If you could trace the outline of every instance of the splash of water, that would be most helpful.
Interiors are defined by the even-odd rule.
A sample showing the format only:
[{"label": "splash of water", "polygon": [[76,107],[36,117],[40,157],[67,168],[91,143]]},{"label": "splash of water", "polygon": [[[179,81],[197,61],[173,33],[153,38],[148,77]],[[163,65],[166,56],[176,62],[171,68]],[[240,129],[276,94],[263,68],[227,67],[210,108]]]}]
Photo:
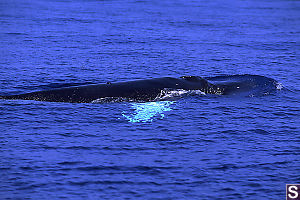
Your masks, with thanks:
[{"label": "splash of water", "polygon": [[134,112],[130,114],[126,114],[122,113],[123,117],[125,117],[128,121],[133,123],[142,122],[149,122],[153,121],[154,118],[157,117],[161,119],[165,117],[165,116],[164,112],[169,111],[170,111],[173,109],[169,106],[175,102],[171,101],[158,101],[160,102],[156,102],[136,103],[131,103],[131,106],[134,110]]}]

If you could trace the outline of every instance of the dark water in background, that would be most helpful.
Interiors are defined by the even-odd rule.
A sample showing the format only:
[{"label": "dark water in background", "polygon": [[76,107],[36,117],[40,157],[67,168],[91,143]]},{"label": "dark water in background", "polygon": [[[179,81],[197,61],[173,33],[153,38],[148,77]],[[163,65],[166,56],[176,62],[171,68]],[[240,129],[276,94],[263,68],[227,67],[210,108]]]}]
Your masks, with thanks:
[{"label": "dark water in background", "polygon": [[273,94],[258,96],[235,96],[199,95],[178,100],[139,104],[135,103],[86,104],[55,103],[15,100],[0,100],[0,199],[7,199],[254,199],[284,199],[286,183],[300,183],[300,139],[299,132],[300,72],[299,68],[300,38],[300,1],[277,0],[271,1],[169,1],[121,1],[45,0],[38,1],[0,0],[0,95],[23,93],[74,84],[113,82],[156,77],[189,75],[210,76],[226,74],[256,74],[274,78],[285,87]]}]

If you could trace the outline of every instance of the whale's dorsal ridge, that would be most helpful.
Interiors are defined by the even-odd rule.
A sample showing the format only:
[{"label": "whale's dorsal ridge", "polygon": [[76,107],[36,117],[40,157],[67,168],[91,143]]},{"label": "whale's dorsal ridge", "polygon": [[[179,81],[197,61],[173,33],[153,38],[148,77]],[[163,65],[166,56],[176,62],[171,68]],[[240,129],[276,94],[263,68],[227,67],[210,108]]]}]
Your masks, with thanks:
[{"label": "whale's dorsal ridge", "polygon": [[181,78],[188,81],[198,81],[202,79],[201,77],[197,76],[182,76],[179,78]]}]

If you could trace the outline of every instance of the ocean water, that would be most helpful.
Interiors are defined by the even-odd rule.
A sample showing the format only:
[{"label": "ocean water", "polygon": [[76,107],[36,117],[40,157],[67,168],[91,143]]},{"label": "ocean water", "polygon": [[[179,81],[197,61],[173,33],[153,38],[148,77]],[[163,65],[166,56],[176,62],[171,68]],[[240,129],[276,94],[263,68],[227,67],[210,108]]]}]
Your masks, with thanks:
[{"label": "ocean water", "polygon": [[115,82],[172,76],[194,75],[205,77],[222,75],[249,74],[261,75],[275,79],[280,83],[274,93],[259,95],[183,95],[175,100],[140,103],[128,102],[102,103],[62,103],[16,100],[0,100],[0,199],[172,199],[208,199],[256,199],[285,199],[285,183],[300,183],[300,36],[300,0],[239,0],[235,1],[147,0],[0,0],[0,95],[18,94],[81,84]]}]

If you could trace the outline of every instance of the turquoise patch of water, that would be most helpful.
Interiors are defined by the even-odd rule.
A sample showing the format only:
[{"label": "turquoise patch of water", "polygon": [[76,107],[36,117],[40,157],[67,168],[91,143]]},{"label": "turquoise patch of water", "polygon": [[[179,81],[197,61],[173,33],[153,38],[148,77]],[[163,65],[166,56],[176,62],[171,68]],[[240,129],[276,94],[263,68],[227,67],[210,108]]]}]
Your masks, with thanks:
[{"label": "turquoise patch of water", "polygon": [[134,110],[134,112],[130,114],[128,114],[122,113],[123,117],[125,117],[128,121],[133,123],[142,122],[150,122],[157,118],[163,119],[165,116],[164,112],[169,111],[170,111],[173,109],[169,106],[175,102],[169,101],[158,101],[160,102],[156,102],[136,103],[132,103],[131,106]]}]

